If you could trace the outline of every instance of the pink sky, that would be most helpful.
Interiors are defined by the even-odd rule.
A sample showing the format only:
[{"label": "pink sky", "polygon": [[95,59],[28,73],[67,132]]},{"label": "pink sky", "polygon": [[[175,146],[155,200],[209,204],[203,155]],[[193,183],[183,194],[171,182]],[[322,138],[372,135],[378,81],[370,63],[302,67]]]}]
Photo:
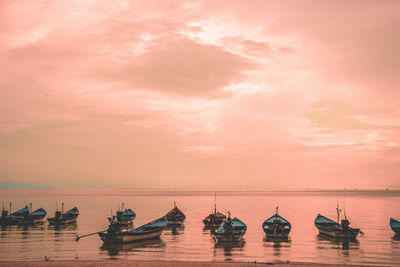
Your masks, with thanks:
[{"label": "pink sky", "polygon": [[164,1],[0,1],[0,187],[41,185],[59,187],[220,188],[298,189],[303,188],[375,188],[400,187],[400,52],[400,1]]}]

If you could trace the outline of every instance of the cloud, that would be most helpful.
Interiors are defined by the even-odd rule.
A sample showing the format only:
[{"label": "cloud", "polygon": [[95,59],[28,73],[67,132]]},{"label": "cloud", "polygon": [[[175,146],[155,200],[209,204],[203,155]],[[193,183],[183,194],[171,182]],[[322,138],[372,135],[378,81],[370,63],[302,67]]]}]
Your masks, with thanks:
[{"label": "cloud", "polygon": [[313,109],[309,114],[310,121],[314,124],[320,127],[327,128],[346,129],[350,130],[363,129],[399,129],[400,125],[380,124],[374,124],[373,122],[376,115],[382,114],[383,113],[376,108],[366,107],[356,107],[342,102],[330,100],[324,100],[314,104],[311,108]]},{"label": "cloud", "polygon": [[227,94],[220,90],[226,86],[242,81],[247,78],[243,71],[254,68],[254,65],[243,57],[230,53],[220,47],[213,45],[203,44],[184,37],[166,36],[168,37],[152,40],[146,49],[147,51],[136,58],[132,58],[128,63],[114,65],[112,70],[107,70],[101,73],[103,77],[111,79],[114,82],[122,83],[127,88],[131,90],[138,89],[146,89],[183,96],[202,97],[220,97]]},{"label": "cloud", "polygon": [[228,49],[253,56],[257,56],[262,57],[270,56],[271,52],[273,52],[273,49],[269,43],[265,42],[256,41],[252,40],[248,40],[242,37],[238,36],[233,36],[231,37],[224,37],[218,40],[226,49]]}]

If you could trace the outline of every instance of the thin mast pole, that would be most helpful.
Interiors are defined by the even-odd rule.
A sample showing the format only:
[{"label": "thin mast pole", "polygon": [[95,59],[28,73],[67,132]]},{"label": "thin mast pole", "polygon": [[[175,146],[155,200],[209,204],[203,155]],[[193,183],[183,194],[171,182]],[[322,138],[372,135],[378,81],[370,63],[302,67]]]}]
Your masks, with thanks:
[{"label": "thin mast pole", "polygon": [[215,197],[214,210],[214,214],[216,214],[216,191],[215,193]]}]

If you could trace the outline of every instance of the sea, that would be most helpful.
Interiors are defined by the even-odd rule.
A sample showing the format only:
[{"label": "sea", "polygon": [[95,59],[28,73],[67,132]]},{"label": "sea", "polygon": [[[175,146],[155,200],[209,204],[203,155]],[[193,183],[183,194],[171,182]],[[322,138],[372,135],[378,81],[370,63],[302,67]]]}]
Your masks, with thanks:
[{"label": "sea", "polygon": [[[217,191],[207,190],[186,190],[82,189],[0,189],[0,200],[7,209],[11,201],[13,211],[31,203],[34,210],[41,207],[47,211],[47,216],[54,216],[55,211],[63,202],[65,210],[78,206],[80,213],[76,224],[58,228],[46,224],[26,227],[18,226],[3,226],[0,231],[0,261],[18,261],[43,260],[116,260],[184,261],[277,262],[293,262],[387,266],[400,265],[400,240],[395,237],[389,225],[390,217],[400,219],[400,191],[351,190],[333,191],[274,191],[240,190]],[[166,229],[159,239],[145,241],[117,246],[104,245],[97,234],[85,237],[76,242],[76,236],[88,234],[107,229],[109,218],[122,204],[136,213],[133,227],[137,227],[163,216],[176,205],[187,216],[183,227]],[[229,213],[247,224],[247,231],[242,242],[223,244],[215,244],[210,229],[204,229],[202,220],[213,211],[215,200],[215,193],[217,210],[223,213]],[[320,236],[314,224],[315,218],[319,213],[336,221],[336,208],[338,203],[350,222],[350,227],[359,228],[365,234],[352,241],[339,241]],[[288,240],[267,240],[262,229],[262,222],[274,214],[277,206],[280,215],[292,223],[292,229]]]}]

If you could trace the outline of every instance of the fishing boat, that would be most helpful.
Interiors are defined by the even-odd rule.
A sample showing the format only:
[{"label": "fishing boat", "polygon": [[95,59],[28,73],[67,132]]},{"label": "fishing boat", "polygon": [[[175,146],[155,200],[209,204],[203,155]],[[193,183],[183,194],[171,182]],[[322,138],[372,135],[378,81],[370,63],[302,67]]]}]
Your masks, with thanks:
[{"label": "fishing boat", "polygon": [[396,235],[400,235],[400,221],[393,219],[395,218],[390,218],[390,226],[393,231]]},{"label": "fishing boat", "polygon": [[151,239],[160,237],[164,229],[167,224],[166,218],[164,217],[159,219],[158,219],[146,224],[134,229],[128,230],[121,230],[119,223],[110,223],[109,227],[107,231],[100,232],[98,233],[101,239],[104,243],[115,243],[119,244]]},{"label": "fishing boat", "polygon": [[231,220],[230,214],[228,211],[228,217],[226,221],[218,228],[218,230],[213,233],[213,237],[215,242],[231,242],[238,241],[242,240],[243,236],[246,232],[247,228],[246,224],[241,221],[237,218],[236,217],[232,219]]},{"label": "fishing boat", "polygon": [[167,224],[171,226],[178,226],[183,224],[186,218],[186,217],[181,210],[179,210],[175,202],[174,203],[174,208],[165,215],[165,216],[167,220]]},{"label": "fishing boat", "polygon": [[[45,211],[42,207],[34,211],[32,211],[32,203],[30,203],[30,207],[26,206],[22,209],[15,213],[19,212],[20,213],[16,215],[17,219],[17,225],[27,225],[42,224],[44,223],[44,219],[47,214],[46,209]],[[10,216],[12,215],[14,214],[10,214]]]},{"label": "fishing boat", "polygon": [[276,213],[272,216],[263,222],[262,226],[263,230],[265,233],[267,238],[288,238],[288,236],[291,230],[291,226],[290,222],[289,222],[278,214],[278,207],[276,207]]},{"label": "fishing boat", "polygon": [[210,214],[204,219],[203,220],[204,226],[207,227],[211,228],[220,226],[222,223],[226,221],[226,215],[223,214],[219,212],[217,212],[216,207],[216,192],[215,195],[215,200],[214,207],[214,211]]},{"label": "fishing boat", "polygon": [[76,222],[76,220],[79,215],[79,211],[77,207],[75,207],[71,209],[64,213],[64,203],[62,203],[62,210],[58,212],[58,208],[56,212],[55,211],[55,216],[47,219],[50,225],[63,225],[72,223]]},{"label": "fishing boat", "polygon": [[355,239],[360,232],[361,236],[363,233],[357,228],[353,228],[349,227],[350,223],[346,216],[346,213],[344,213],[344,218],[339,222],[340,217],[341,209],[339,209],[339,203],[336,209],[337,209],[337,222],[334,221],[320,214],[318,214],[314,222],[316,227],[318,228],[320,234],[334,238]]},{"label": "fishing boat", "polygon": [[11,201],[9,211],[5,209],[4,202],[3,203],[2,213],[0,219],[0,224],[1,226],[5,226],[16,225],[17,223],[17,215],[24,209],[22,209],[19,211],[12,213],[11,212]]},{"label": "fishing boat", "polygon": [[131,209],[125,209],[124,211],[124,203],[122,203],[122,210],[118,209],[116,215],[108,218],[109,222],[116,220],[116,221],[120,226],[124,227],[128,227],[132,225],[134,220],[136,216],[136,213]]}]

